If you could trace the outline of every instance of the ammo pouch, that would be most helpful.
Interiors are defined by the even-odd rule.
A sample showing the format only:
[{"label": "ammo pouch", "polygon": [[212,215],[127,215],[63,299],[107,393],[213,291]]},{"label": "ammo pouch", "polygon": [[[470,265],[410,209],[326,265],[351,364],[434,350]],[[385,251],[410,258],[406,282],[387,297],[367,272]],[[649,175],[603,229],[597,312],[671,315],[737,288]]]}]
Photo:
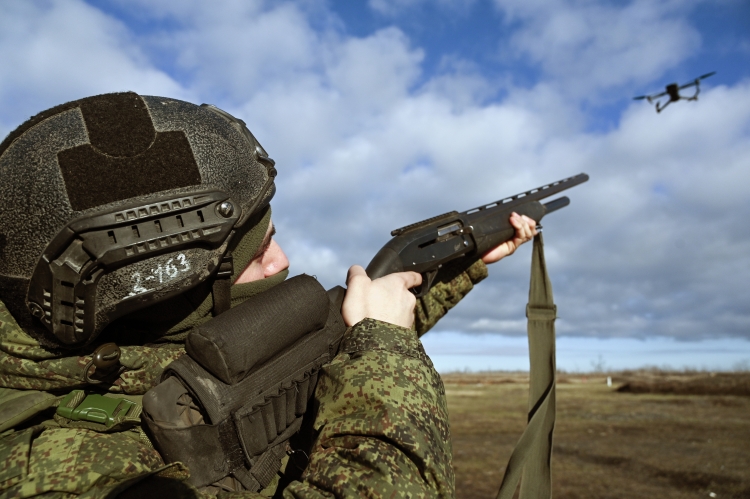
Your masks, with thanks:
[{"label": "ammo pouch", "polygon": [[187,354],[166,367],[160,384],[147,392],[143,399],[143,420],[157,449],[167,463],[180,461],[187,465],[191,475],[189,483],[197,487],[209,485],[228,477],[238,480],[246,490],[257,491],[267,486],[276,474],[286,450],[286,442],[300,427],[310,399],[313,395],[321,366],[333,359],[346,327],[340,314],[343,291],[339,286],[327,293],[314,277],[300,275],[255,296],[193,330],[186,339]]}]

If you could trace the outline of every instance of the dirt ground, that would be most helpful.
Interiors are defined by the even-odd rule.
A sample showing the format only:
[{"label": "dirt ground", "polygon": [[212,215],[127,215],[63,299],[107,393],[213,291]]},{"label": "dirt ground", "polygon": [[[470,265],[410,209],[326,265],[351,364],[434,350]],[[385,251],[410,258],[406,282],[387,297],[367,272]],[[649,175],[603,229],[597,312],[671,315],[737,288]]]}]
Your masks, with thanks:
[{"label": "dirt ground", "polygon": [[[552,458],[553,497],[585,499],[657,497],[662,498],[750,498],[750,373],[667,373],[655,371],[642,371],[591,375],[558,374],[557,395],[557,415]],[[458,499],[495,498],[509,456],[524,428],[528,390],[527,373],[444,374],[451,424]],[[613,386],[607,387],[606,377],[611,376]]]}]

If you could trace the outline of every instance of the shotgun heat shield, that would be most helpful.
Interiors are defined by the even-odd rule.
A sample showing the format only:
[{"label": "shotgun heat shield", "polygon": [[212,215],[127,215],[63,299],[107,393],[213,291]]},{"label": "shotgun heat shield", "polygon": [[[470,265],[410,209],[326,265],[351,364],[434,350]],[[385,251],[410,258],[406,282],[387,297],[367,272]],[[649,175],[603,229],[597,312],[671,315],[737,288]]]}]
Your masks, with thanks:
[{"label": "shotgun heat shield", "polygon": [[500,244],[513,238],[516,231],[509,221],[510,214],[515,212],[539,222],[547,214],[568,205],[570,200],[565,196],[542,205],[540,200],[587,181],[589,176],[583,173],[462,212],[453,211],[391,231],[393,238],[383,246],[366,268],[367,275],[373,279],[396,272],[413,271],[422,274],[423,280],[422,287],[414,292],[421,297],[429,290],[440,268],[444,265],[465,256],[473,261]]}]

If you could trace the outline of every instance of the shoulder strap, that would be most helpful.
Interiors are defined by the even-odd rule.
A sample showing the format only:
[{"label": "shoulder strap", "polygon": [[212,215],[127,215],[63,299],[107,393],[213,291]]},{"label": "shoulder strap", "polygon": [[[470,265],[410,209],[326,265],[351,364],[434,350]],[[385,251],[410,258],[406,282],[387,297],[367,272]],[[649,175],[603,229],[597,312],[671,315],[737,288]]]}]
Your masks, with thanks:
[{"label": "shoulder strap", "polygon": [[521,480],[520,499],[549,499],[551,495],[550,464],[555,417],[555,334],[554,323],[556,316],[556,307],[553,301],[552,287],[547,271],[543,248],[543,238],[541,232],[534,238],[532,258],[530,290],[527,308],[530,366],[530,379],[528,424],[509,460],[497,498],[502,499],[512,499],[519,481]]}]

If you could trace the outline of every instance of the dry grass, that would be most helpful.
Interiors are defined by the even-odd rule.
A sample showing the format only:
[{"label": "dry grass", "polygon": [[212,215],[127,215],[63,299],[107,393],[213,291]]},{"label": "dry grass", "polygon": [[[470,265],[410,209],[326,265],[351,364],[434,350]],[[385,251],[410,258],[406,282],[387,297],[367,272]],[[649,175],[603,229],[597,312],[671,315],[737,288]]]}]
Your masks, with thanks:
[{"label": "dry grass", "polygon": [[[750,498],[750,399],[750,373],[708,375],[704,373],[662,373],[654,371],[612,373],[613,387],[606,387],[606,375],[559,375],[557,392],[557,419],[553,452],[553,498],[633,498],[638,497],[683,498],[711,497],[726,498]],[[484,373],[480,374],[449,374],[444,376],[451,420],[458,498],[495,498],[508,457],[525,427],[528,375],[518,373]]]}]

